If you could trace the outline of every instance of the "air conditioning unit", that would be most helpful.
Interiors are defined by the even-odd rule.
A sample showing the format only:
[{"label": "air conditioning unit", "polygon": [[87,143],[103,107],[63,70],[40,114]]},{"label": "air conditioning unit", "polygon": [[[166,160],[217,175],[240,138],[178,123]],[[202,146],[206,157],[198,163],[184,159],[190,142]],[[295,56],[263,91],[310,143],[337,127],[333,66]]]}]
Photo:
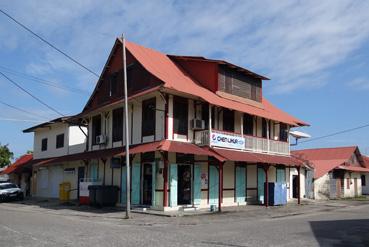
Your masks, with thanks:
[{"label": "air conditioning unit", "polygon": [[192,119],[191,122],[191,126],[192,130],[201,130],[205,129],[205,121],[200,119]]},{"label": "air conditioning unit", "polygon": [[106,136],[104,135],[99,135],[97,136],[96,137],[96,144],[105,144],[106,142]]}]

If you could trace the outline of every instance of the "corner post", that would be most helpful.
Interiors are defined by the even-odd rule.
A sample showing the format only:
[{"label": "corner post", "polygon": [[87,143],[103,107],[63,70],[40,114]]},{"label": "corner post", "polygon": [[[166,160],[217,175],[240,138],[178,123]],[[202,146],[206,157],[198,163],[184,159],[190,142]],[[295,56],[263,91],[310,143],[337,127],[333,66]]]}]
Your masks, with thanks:
[{"label": "corner post", "polygon": [[265,176],[265,182],[264,189],[265,187],[264,197],[264,201],[265,207],[268,207],[269,205],[269,192],[268,179],[268,175],[269,165],[265,165],[267,166],[264,166]]},{"label": "corner post", "polygon": [[301,172],[300,168],[301,170],[300,166],[297,167],[298,175],[298,192],[297,190],[298,196],[298,203],[300,206],[301,200],[301,192],[300,177]]}]

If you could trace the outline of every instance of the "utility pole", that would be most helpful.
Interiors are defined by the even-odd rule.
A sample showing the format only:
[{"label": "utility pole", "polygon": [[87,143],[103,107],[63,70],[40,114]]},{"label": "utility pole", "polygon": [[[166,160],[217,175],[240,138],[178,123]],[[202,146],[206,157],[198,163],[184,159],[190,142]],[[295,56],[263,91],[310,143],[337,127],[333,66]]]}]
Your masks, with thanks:
[{"label": "utility pole", "polygon": [[[124,124],[125,142],[125,146],[126,168],[126,219],[130,219],[130,166],[129,147],[129,136],[128,115],[128,105],[127,78],[127,74],[126,57],[125,40],[123,32],[122,34],[122,47],[123,63],[124,85]],[[123,145],[123,140],[122,143]]]}]

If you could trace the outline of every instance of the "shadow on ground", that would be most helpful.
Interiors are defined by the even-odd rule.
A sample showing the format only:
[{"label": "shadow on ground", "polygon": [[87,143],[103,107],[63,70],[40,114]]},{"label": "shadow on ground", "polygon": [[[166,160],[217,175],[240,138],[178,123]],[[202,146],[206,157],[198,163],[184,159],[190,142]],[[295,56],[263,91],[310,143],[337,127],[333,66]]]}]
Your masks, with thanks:
[{"label": "shadow on ground", "polygon": [[309,222],[313,233],[320,246],[369,246],[369,219],[361,219],[357,220],[347,220],[325,221],[315,221]]},{"label": "shadow on ground", "polygon": [[37,206],[41,208],[52,210],[71,210],[79,212],[86,212],[91,213],[104,214],[118,212],[125,212],[125,208],[121,207],[94,207],[87,205],[79,205],[77,201],[65,202],[59,202],[58,200],[48,199],[39,199],[34,198],[30,199],[26,199],[22,201],[15,201],[9,202],[16,205],[24,205]]}]

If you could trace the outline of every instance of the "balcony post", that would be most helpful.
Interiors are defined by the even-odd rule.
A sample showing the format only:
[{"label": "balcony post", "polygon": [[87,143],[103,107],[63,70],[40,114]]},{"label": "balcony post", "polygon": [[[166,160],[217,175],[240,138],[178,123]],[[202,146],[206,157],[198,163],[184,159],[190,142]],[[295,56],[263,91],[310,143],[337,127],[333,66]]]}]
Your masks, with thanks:
[{"label": "balcony post", "polygon": [[210,138],[211,140],[212,125],[212,107],[210,103],[209,104],[209,118],[208,122],[209,126],[208,125],[209,131],[209,138],[208,136],[209,143],[209,147],[211,147],[211,143]]},{"label": "balcony post", "polygon": [[[243,120],[243,113],[241,113],[240,126],[241,132],[240,130],[241,134],[241,137],[244,138],[243,127],[243,123],[244,125]],[[246,140],[242,149],[244,150],[246,145]]]},{"label": "balcony post", "polygon": [[270,150],[270,137],[269,124],[269,120],[266,120],[267,134],[267,151],[269,154]]}]

